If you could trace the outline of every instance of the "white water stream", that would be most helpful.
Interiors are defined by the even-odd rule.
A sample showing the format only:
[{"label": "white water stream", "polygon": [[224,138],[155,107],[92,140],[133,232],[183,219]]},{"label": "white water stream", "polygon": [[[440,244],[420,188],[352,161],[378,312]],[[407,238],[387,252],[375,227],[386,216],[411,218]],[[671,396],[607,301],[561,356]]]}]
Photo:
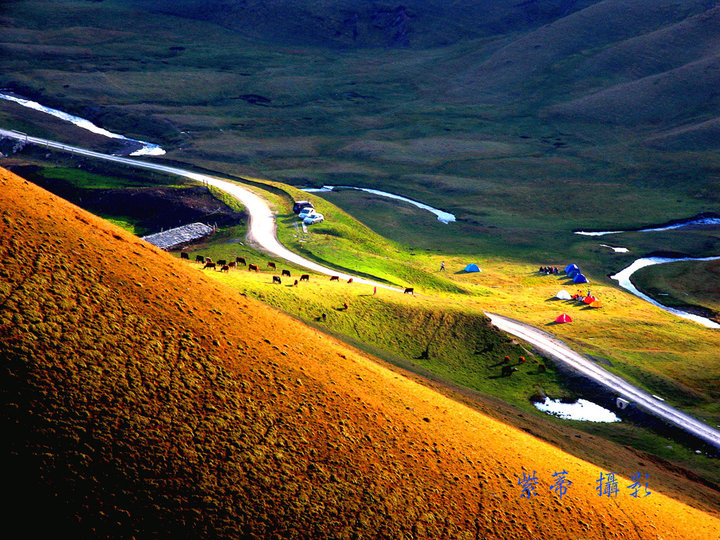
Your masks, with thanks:
[{"label": "white water stream", "polygon": [[125,140],[141,144],[143,147],[129,154],[132,156],[155,156],[164,155],[165,151],[158,145],[129,138],[122,135],[111,132],[100,127],[88,120],[62,111],[44,106],[37,102],[3,93],[0,93],[0,99],[10,101],[31,109],[42,112],[71,123],[78,127],[99,135],[114,139]]},{"label": "white water stream", "polygon": [[675,258],[653,257],[637,259],[632,264],[611,277],[611,279],[618,281],[619,285],[633,294],[649,302],[658,307],[675,315],[698,323],[706,327],[714,329],[720,329],[720,324],[704,317],[666,306],[654,300],[637,289],[631,281],[631,277],[634,273],[642,268],[653,265],[684,261],[708,261],[720,259],[720,255],[715,257],[695,258]]},{"label": "white water stream", "polygon": [[321,188],[306,188],[302,191],[319,193],[326,192],[332,192],[335,188],[346,189],[351,189],[358,190],[385,197],[406,202],[419,208],[429,211],[437,216],[438,221],[447,224],[457,220],[454,214],[440,210],[420,202],[398,195],[375,189],[355,187],[353,186],[332,186],[326,185]]}]

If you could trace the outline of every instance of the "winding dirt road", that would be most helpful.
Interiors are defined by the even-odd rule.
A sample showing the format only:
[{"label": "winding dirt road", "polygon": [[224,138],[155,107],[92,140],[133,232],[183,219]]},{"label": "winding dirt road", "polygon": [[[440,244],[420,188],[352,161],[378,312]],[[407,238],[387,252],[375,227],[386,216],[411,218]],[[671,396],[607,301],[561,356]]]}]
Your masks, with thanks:
[{"label": "winding dirt road", "polygon": [[[275,219],[267,202],[259,196],[240,186],[213,176],[196,173],[182,169],[139,160],[105,154],[31,136],[18,132],[0,129],[0,137],[6,137],[75,154],[180,176],[214,186],[228,193],[237,199],[247,208],[250,215],[249,237],[266,251],[295,264],[325,275],[339,275],[343,280],[352,277],[355,282],[364,283],[396,291],[400,289],[347,274],[325,267],[290,251],[277,240]],[[530,343],[544,354],[587,376],[636,405],[695,436],[720,450],[720,431],[715,429],[664,403],[598,366],[557,339],[536,328],[493,313],[485,313],[498,328]]]}]

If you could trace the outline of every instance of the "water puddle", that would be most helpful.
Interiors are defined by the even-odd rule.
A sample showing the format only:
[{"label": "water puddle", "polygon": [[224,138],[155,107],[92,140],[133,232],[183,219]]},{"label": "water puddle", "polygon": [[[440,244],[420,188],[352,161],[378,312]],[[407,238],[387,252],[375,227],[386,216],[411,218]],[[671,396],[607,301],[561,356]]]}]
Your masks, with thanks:
[{"label": "water puddle", "polygon": [[542,411],[559,417],[565,419],[607,423],[616,422],[621,422],[620,418],[611,411],[592,402],[583,399],[579,399],[574,403],[564,403],[559,400],[553,400],[547,397],[543,402],[534,402],[534,406]]},{"label": "water puddle", "polygon": [[605,247],[612,250],[616,253],[628,253],[629,249],[628,248],[612,246],[604,244],[600,244],[601,247]]},{"label": "water puddle", "polygon": [[114,139],[124,140],[140,144],[142,148],[136,150],[129,155],[131,156],[155,156],[164,155],[165,152],[159,145],[129,138],[106,130],[94,124],[90,121],[64,112],[59,110],[46,107],[34,101],[6,94],[0,93],[0,99],[10,101],[31,109],[42,112],[71,123],[78,127],[99,135]]},{"label": "water puddle", "polygon": [[366,188],[362,188],[351,186],[332,186],[326,185],[321,188],[307,188],[302,191],[319,193],[326,192],[332,192],[335,188],[346,189],[352,189],[362,191],[381,196],[405,202],[432,213],[437,216],[438,221],[447,224],[457,220],[454,214],[437,209],[423,203],[398,195],[374,189]]}]

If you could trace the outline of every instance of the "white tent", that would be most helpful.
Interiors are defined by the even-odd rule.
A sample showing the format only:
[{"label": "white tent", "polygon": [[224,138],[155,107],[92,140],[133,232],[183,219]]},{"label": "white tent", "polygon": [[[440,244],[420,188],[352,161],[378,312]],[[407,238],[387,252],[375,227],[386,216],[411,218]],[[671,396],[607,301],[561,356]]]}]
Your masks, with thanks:
[{"label": "white tent", "polygon": [[564,300],[569,300],[571,299],[571,295],[565,290],[561,290],[556,294],[556,298]]}]

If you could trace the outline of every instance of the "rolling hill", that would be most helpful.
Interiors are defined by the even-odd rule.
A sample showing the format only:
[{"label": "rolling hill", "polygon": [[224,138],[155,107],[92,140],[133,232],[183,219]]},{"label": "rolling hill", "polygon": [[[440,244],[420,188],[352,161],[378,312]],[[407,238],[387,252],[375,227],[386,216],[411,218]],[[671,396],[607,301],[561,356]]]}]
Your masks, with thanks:
[{"label": "rolling hill", "polygon": [[[28,534],[66,531],[82,536],[346,537],[350,536],[488,538],[564,537],[647,538],[710,538],[720,527],[720,519],[667,497],[651,486],[652,495],[634,499],[627,489],[630,479],[620,478],[618,498],[600,497],[595,491],[596,481],[605,471],[486,416],[390,370],[362,354],[286,316],[213,281],[140,240],[6,171],[0,173],[0,378],[5,485],[15,501],[6,510],[6,526]],[[563,498],[550,491],[553,472],[565,469],[572,484]],[[519,477],[538,474],[537,496],[529,500],[520,497]]]}]

